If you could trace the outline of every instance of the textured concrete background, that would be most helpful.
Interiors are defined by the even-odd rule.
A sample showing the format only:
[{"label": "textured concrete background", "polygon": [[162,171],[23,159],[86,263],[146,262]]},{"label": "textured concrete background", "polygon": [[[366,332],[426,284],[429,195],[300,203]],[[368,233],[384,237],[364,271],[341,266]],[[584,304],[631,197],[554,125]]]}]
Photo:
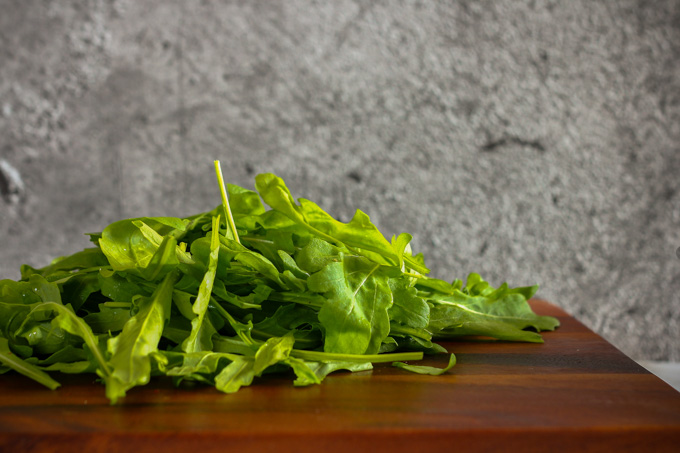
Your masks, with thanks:
[{"label": "textured concrete background", "polygon": [[680,213],[680,3],[676,1],[529,1],[525,2],[337,1],[58,1],[0,0],[0,277],[17,278],[20,263],[43,266],[54,256],[69,254],[89,245],[83,232],[98,231],[115,219],[140,215],[187,215],[212,208],[220,202],[211,162],[220,158],[227,181],[252,188],[254,174],[271,170],[284,178],[296,196],[310,198],[347,222],[356,208],[364,209],[387,235],[408,230],[437,277],[451,279],[475,270],[495,284],[541,284],[539,295],[558,303],[636,359],[680,361]]}]

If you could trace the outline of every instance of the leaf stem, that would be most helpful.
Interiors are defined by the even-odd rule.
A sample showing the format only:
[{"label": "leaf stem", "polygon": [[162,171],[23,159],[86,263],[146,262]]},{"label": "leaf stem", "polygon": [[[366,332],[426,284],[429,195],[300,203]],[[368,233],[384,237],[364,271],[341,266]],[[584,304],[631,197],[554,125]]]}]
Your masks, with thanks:
[{"label": "leaf stem", "polygon": [[380,363],[399,361],[423,360],[423,352],[409,352],[399,353],[377,354],[353,354],[331,353],[324,352],[293,349],[290,355],[304,360],[321,362],[328,361],[366,362]]},{"label": "leaf stem", "polygon": [[428,278],[425,276],[420,274],[416,274],[408,272],[403,272],[404,275],[410,277],[420,279]]},{"label": "leaf stem", "polygon": [[238,234],[229,204],[227,193],[224,182],[220,164],[220,160],[215,160],[214,163],[219,186],[221,194],[223,207],[225,214],[225,218],[227,225],[227,229],[231,231],[236,242],[240,243]]}]

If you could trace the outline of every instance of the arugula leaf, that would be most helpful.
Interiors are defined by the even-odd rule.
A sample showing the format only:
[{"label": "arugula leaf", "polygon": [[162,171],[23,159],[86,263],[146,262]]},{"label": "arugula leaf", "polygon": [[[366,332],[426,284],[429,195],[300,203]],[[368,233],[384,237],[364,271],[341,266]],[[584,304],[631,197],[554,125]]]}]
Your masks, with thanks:
[{"label": "arugula leaf", "polygon": [[305,386],[314,384],[318,384],[329,374],[335,371],[344,370],[354,372],[371,370],[374,367],[370,361],[362,362],[335,361],[325,362],[320,362],[306,361],[291,357],[285,363],[292,367],[296,375],[295,386]]},{"label": "arugula leaf", "polygon": [[19,329],[21,333],[32,321],[36,317],[56,315],[51,320],[52,325],[81,338],[91,353],[97,367],[97,372],[100,376],[105,378],[109,376],[111,371],[99,347],[99,342],[98,337],[94,335],[90,327],[79,317],[74,312],[70,306],[65,306],[55,302],[43,302],[45,303],[36,304],[27,315]]},{"label": "arugula leaf", "polygon": [[258,273],[263,277],[275,283],[281,288],[286,288],[286,285],[282,282],[279,271],[274,264],[263,255],[254,252],[246,248],[240,244],[227,238],[220,237],[220,242],[223,248],[232,256],[234,260],[246,267]]},{"label": "arugula leaf", "polygon": [[213,349],[211,339],[212,335],[216,333],[216,329],[212,325],[209,318],[206,318],[206,314],[210,300],[218,262],[219,248],[219,239],[217,231],[219,226],[220,216],[218,216],[213,219],[213,233],[211,241],[211,246],[210,259],[207,271],[199,288],[197,298],[193,305],[192,310],[196,317],[191,320],[192,327],[190,335],[182,344],[182,351],[189,353]]},{"label": "arugula leaf", "polygon": [[130,308],[110,307],[105,304],[99,304],[99,312],[91,313],[84,316],[83,320],[92,328],[93,332],[102,333],[121,331],[127,322],[131,317]]},{"label": "arugula leaf", "polygon": [[236,360],[240,360],[240,356],[234,354],[205,351],[200,351],[188,353],[184,353],[171,351],[160,351],[151,353],[160,370],[168,376],[179,378],[178,383],[185,379],[215,384],[214,377],[217,373],[221,372],[228,362]]},{"label": "arugula leaf", "polygon": [[391,321],[416,329],[424,329],[428,327],[430,316],[430,307],[424,299],[418,295],[416,288],[410,285],[408,280],[403,278],[392,278],[388,281],[393,297],[393,305],[388,309],[389,316]]},{"label": "arugula leaf", "polygon": [[31,275],[28,280],[29,288],[42,302],[54,302],[60,304],[62,303],[61,293],[59,287],[54,283],[49,282],[43,277],[39,275]]},{"label": "arugula leaf", "polygon": [[88,248],[68,256],[61,257],[54,259],[50,265],[40,269],[34,269],[26,265],[22,266],[22,278],[27,280],[30,275],[35,273],[45,277],[59,272],[108,266],[109,264],[105,256],[99,248]]},{"label": "arugula leaf", "polygon": [[392,305],[392,294],[388,281],[388,276],[384,274],[380,265],[361,257],[340,255],[339,261],[328,264],[321,270],[311,275],[307,282],[311,291],[323,293],[327,300],[319,311],[319,319],[325,330],[325,338],[324,351],[353,354],[372,354],[378,351],[383,340],[389,333],[390,328],[388,310]]},{"label": "arugula leaf", "polygon": [[124,326],[122,332],[117,336],[109,339],[107,349],[112,358],[108,363],[112,370],[111,374],[104,376],[107,396],[113,404],[120,398],[125,396],[126,392],[134,386],[148,383],[151,373],[150,354],[157,351],[163,328],[169,316],[173,285],[177,279],[177,273],[169,273],[163,280],[154,292],[150,298],[141,296],[135,300],[138,311]]},{"label": "arugula leaf", "polygon": [[69,334],[58,326],[48,322],[35,323],[31,328],[27,326],[22,330],[21,337],[25,339],[34,352],[40,354],[51,354],[60,350],[70,344],[78,344],[80,341]]},{"label": "arugula leaf", "polygon": [[9,347],[9,343],[7,339],[3,337],[0,337],[0,363],[20,373],[53,390],[54,390],[61,385],[46,373],[35,366],[20,358],[13,354]]},{"label": "arugula leaf", "polygon": [[68,363],[82,361],[88,361],[89,357],[87,353],[84,349],[70,345],[66,345],[65,347],[55,352],[44,359],[37,361],[38,365],[43,366],[48,366],[60,363]]},{"label": "arugula leaf", "polygon": [[96,368],[90,360],[84,360],[86,361],[68,362],[60,362],[47,366],[42,369],[45,371],[58,371],[65,374],[78,374],[91,373],[96,372]]},{"label": "arugula leaf", "polygon": [[[107,258],[114,270],[136,273],[150,282],[164,276],[178,265],[180,261],[189,263],[193,262],[190,258],[177,244],[177,238],[171,233],[181,232],[180,225],[183,229],[185,224],[178,219],[168,218],[144,218],[118,221],[105,228],[99,241],[100,248]],[[165,236],[160,232],[166,232]],[[157,226],[155,230],[152,226]]]},{"label": "arugula leaf", "polygon": [[[464,290],[453,290],[449,295],[431,294],[428,299],[432,304],[430,320],[428,328],[437,338],[453,338],[473,335],[486,336],[509,341],[543,342],[540,331],[553,330],[560,324],[554,317],[536,315],[529,306],[526,296],[534,292],[536,287],[509,289],[505,283],[499,289],[494,289],[476,274],[472,274]],[[535,332],[525,330],[531,327]]]},{"label": "arugula leaf", "polygon": [[247,386],[251,384],[255,376],[254,367],[254,359],[247,357],[237,357],[215,377],[215,387],[219,390],[226,393],[233,393],[237,391],[243,386]]},{"label": "arugula leaf", "polygon": [[257,351],[254,358],[253,371],[256,376],[261,376],[262,374],[267,368],[287,359],[292,351],[295,340],[293,335],[290,333],[282,337],[274,337],[267,340]]},{"label": "arugula leaf", "polygon": [[399,368],[419,374],[423,374],[436,376],[441,375],[445,373],[453,367],[456,363],[456,357],[454,354],[450,354],[449,362],[446,367],[442,368],[430,367],[431,366],[415,365],[407,364],[403,362],[394,362],[392,365]]},{"label": "arugula leaf", "polygon": [[298,348],[310,349],[314,349],[322,344],[322,340],[318,315],[316,311],[308,307],[295,304],[285,304],[283,305],[278,305],[275,313],[254,324],[252,332],[255,337],[261,339],[265,339],[278,336],[283,336],[288,333],[292,333],[295,339],[295,343]]}]

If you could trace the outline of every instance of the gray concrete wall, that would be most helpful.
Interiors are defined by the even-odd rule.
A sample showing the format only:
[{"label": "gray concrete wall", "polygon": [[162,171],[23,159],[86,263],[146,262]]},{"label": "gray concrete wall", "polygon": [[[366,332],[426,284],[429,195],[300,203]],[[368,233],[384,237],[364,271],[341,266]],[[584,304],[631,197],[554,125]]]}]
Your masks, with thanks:
[{"label": "gray concrete wall", "polygon": [[69,254],[88,245],[84,232],[97,231],[118,218],[142,215],[189,215],[220,203],[211,165],[220,158],[227,181],[252,188],[254,174],[271,170],[284,178],[297,196],[313,199],[341,220],[348,220],[356,208],[364,209],[387,235],[407,230],[415,236],[414,249],[424,252],[435,276],[449,280],[475,270],[495,284],[541,284],[539,295],[559,304],[636,359],[680,361],[680,227],[680,3],[676,1],[516,1],[501,2],[367,1],[58,1],[0,0],[0,276],[17,278],[19,264],[45,265],[55,256]]}]

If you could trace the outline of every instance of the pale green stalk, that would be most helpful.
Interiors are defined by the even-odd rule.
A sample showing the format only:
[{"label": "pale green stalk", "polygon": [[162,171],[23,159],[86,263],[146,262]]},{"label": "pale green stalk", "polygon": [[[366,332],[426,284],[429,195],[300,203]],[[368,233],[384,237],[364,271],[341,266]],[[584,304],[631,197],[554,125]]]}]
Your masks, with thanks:
[{"label": "pale green stalk", "polygon": [[240,243],[238,234],[231,211],[229,204],[228,197],[223,177],[219,160],[215,160],[214,163],[221,194],[223,207],[225,213],[225,217],[227,225],[227,229],[231,231],[233,235],[236,242]]}]

